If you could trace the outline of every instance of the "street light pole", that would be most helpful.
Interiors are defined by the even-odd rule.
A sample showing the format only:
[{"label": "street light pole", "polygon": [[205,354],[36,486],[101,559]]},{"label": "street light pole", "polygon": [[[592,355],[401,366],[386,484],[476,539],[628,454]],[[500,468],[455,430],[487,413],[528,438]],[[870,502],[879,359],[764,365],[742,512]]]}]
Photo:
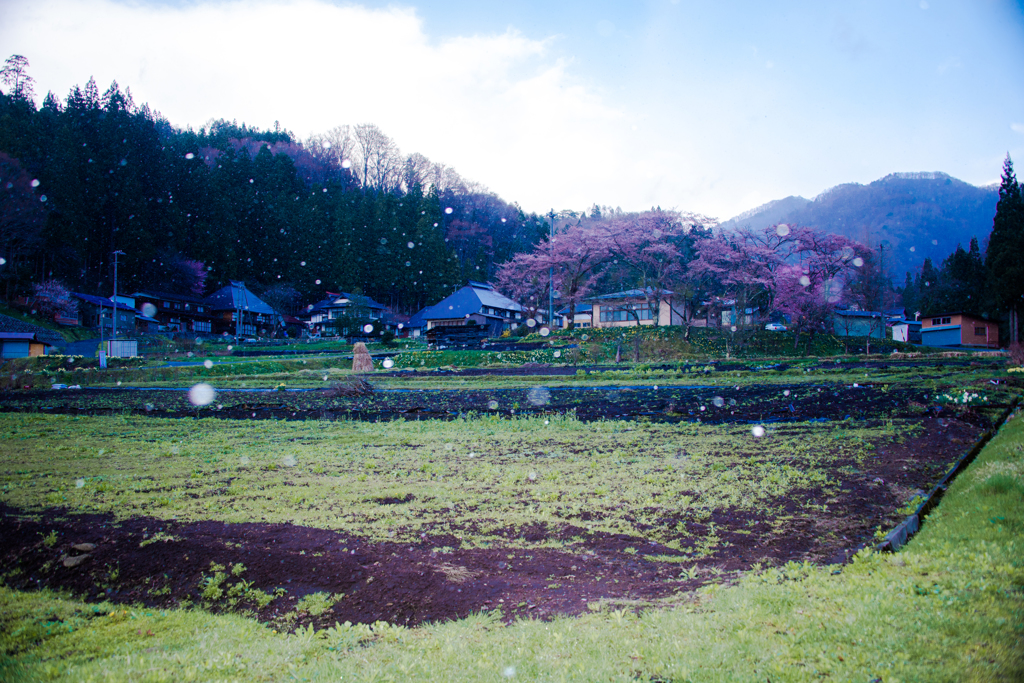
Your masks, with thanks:
[{"label": "street light pole", "polygon": [[112,341],[116,342],[117,334],[117,291],[118,255],[127,255],[122,250],[117,250],[113,252],[115,258],[114,283],[114,291],[112,313]]},{"label": "street light pole", "polygon": [[[554,321],[553,298],[553,262],[549,267],[549,299],[548,316],[550,328],[554,330],[555,325]],[[549,213],[550,220],[549,233],[549,255],[553,248],[554,220],[556,215],[552,207]]]}]

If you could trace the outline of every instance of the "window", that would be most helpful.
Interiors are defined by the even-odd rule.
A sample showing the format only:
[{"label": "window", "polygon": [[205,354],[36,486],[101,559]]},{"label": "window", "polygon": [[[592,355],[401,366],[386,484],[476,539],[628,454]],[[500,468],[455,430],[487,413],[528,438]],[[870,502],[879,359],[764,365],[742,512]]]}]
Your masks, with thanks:
[{"label": "window", "polygon": [[198,311],[196,312],[203,313],[204,311],[204,307],[200,305],[198,305],[196,310]]},{"label": "window", "polygon": [[640,321],[652,319],[651,311],[649,305],[644,304],[633,309],[623,308],[601,308],[600,317],[601,322],[616,322],[635,321],[638,317]]},{"label": "window", "polygon": [[194,331],[199,332],[211,332],[211,322],[207,321],[193,321],[193,327]]},{"label": "window", "polygon": [[974,326],[974,332],[975,336],[986,336],[987,327],[982,327]]},{"label": "window", "polygon": [[941,319],[939,318],[933,318],[932,321],[932,325],[940,325],[941,323]]}]

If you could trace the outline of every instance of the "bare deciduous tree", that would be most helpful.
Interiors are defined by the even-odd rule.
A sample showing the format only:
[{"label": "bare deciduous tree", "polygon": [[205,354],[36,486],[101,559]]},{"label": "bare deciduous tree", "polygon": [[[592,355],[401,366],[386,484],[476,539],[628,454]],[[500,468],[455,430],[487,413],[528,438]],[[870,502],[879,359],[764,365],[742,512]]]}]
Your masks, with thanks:
[{"label": "bare deciduous tree", "polygon": [[401,182],[403,161],[399,149],[394,142],[374,124],[359,124],[353,128],[354,148],[353,168],[358,176],[364,188],[385,192],[389,192],[398,188]]}]

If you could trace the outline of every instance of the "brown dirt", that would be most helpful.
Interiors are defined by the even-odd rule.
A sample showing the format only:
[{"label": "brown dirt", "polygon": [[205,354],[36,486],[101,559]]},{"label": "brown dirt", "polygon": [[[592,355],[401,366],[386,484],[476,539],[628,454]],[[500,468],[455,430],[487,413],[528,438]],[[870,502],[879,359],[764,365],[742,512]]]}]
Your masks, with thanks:
[{"label": "brown dirt", "polygon": [[[758,563],[773,567],[792,560],[837,564],[872,540],[875,529],[899,521],[894,511],[919,490],[928,490],[975,441],[981,428],[957,419],[924,418],[924,435],[901,443],[878,441],[874,454],[862,463],[837,463],[834,475],[842,481],[842,494],[827,501],[821,491],[799,491],[771,511],[715,510],[703,524],[665,516],[660,526],[686,521],[687,531],[699,538],[712,522],[725,543],[713,556],[698,561],[668,562],[651,560],[650,555],[684,555],[640,538],[591,532],[572,525],[507,529],[506,536],[537,544],[553,536],[566,542],[566,549],[459,549],[455,537],[427,533],[418,544],[378,543],[332,531],[281,524],[168,521],[151,518],[114,519],[111,515],[72,514],[55,508],[35,514],[0,506],[0,572],[6,585],[19,589],[62,588],[91,601],[107,600],[166,607],[203,601],[200,594],[213,564],[245,564],[240,578],[227,574],[225,589],[243,579],[269,594],[279,587],[288,592],[257,613],[251,601],[229,606],[225,598],[208,605],[211,609],[252,610],[258,618],[290,629],[308,623],[324,626],[346,621],[372,623],[378,620],[409,625],[460,618],[474,611],[500,608],[506,618],[580,613],[595,601],[634,606],[686,599],[687,593],[707,581],[728,579]],[[328,612],[318,617],[293,611],[298,599],[313,592],[344,593],[344,597]],[[96,545],[78,566],[67,567],[62,560],[87,554],[72,547],[84,543]],[[686,579],[680,572],[697,566],[699,577]],[[433,551],[445,545],[457,548],[448,554]],[[827,511],[809,511],[808,505],[827,505]],[[403,500],[381,500],[379,504],[402,504]],[[43,540],[55,531],[54,543]]]}]

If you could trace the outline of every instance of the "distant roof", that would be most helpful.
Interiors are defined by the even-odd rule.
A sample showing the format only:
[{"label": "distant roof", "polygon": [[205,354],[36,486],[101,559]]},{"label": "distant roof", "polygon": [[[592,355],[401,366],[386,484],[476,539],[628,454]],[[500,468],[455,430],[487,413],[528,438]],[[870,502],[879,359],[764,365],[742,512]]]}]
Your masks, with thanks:
[{"label": "distant roof", "polygon": [[881,312],[873,311],[847,310],[836,310],[836,314],[848,317],[858,317],[873,318],[882,316]]},{"label": "distant roof", "polygon": [[163,291],[147,289],[136,292],[131,295],[133,297],[145,297],[173,301],[179,301],[200,304],[204,303],[204,298],[186,294],[175,294]]},{"label": "distant roof", "polygon": [[156,319],[149,316],[144,315],[140,313],[136,313],[136,320],[146,322],[155,323],[159,324],[161,322]]},{"label": "distant roof", "polygon": [[427,323],[425,322],[427,314],[431,308],[430,306],[426,306],[411,316],[405,324],[405,327],[410,328],[422,328]]},{"label": "distant roof", "polygon": [[318,311],[338,307],[344,307],[352,302],[359,301],[364,302],[367,307],[373,309],[379,309],[383,310],[385,306],[368,296],[344,292],[334,293],[326,291],[327,297],[314,304],[306,312],[307,314]]},{"label": "distant roof", "polygon": [[[614,300],[646,298],[652,292],[652,288],[644,289],[633,289],[587,298],[586,301]],[[666,289],[661,291],[665,295],[671,295],[674,293]]]},{"label": "distant roof", "polygon": [[231,281],[229,285],[223,287],[207,297],[203,302],[213,310],[245,310],[262,314],[276,314],[275,310],[245,287],[244,283],[239,281]]},{"label": "distant roof", "polygon": [[8,316],[0,314],[0,332],[31,333],[36,335],[38,340],[55,345],[60,346],[64,345],[66,342],[58,332],[51,330]]},{"label": "distant roof", "polygon": [[[114,307],[114,302],[110,299],[86,294],[71,292],[71,295],[94,305],[106,307]],[[119,310],[130,311],[135,314],[135,309],[121,302],[116,302],[116,308]]]},{"label": "distant roof", "polygon": [[444,319],[463,317],[472,314],[480,313],[482,308],[488,307],[521,312],[523,308],[516,302],[494,291],[492,286],[483,283],[470,281],[470,283],[436,304],[421,311],[415,315],[423,314],[423,320]]},{"label": "distant roof", "polygon": [[0,340],[19,340],[40,341],[47,344],[53,345],[42,340],[38,340],[36,334],[31,332],[0,332]]}]

